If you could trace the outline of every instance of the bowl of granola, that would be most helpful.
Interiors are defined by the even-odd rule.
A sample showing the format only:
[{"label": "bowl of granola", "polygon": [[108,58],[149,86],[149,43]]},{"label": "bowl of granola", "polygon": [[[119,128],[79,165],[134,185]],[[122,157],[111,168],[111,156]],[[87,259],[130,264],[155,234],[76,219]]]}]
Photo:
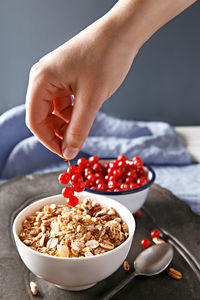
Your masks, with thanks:
[{"label": "bowl of granola", "polygon": [[118,202],[101,195],[92,195],[86,192],[82,192],[77,194],[79,202],[75,207],[71,207],[66,203],[66,199],[61,195],[57,195],[41,199],[29,205],[20,212],[15,219],[13,225],[13,233],[18,252],[22,260],[29,270],[39,277],[61,288],[69,290],[84,290],[94,285],[112,274],[121,266],[127,255],[130,249],[135,230],[135,222],[133,217],[129,210]]}]

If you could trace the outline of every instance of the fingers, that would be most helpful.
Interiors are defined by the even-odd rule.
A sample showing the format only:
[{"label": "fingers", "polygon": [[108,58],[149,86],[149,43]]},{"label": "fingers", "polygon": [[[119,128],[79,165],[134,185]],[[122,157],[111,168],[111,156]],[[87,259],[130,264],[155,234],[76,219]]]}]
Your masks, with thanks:
[{"label": "fingers", "polygon": [[54,108],[54,114],[61,118],[62,119],[66,122],[68,122],[70,121],[73,107],[72,106],[72,99],[70,94],[69,96],[61,97],[57,98],[53,100]]},{"label": "fingers", "polygon": [[51,127],[54,131],[55,135],[62,139],[63,139],[63,136],[65,132],[66,131],[68,126],[68,122],[63,121],[63,119],[62,119],[57,116],[52,114],[53,115],[50,115],[48,119],[49,121],[49,123]]},{"label": "fingers", "polygon": [[30,87],[27,94],[26,111],[26,123],[29,128],[38,138],[41,142],[45,146],[55,153],[62,157],[62,151],[61,146],[63,141],[56,135],[49,118],[52,114],[54,108],[52,100],[45,99],[41,97],[41,91],[40,87],[35,86],[35,88]]},{"label": "fingers", "polygon": [[86,94],[82,93],[81,95],[78,94],[75,98],[73,109],[70,122],[64,135],[63,140],[62,146],[63,156],[67,159],[73,159],[77,155],[81,148],[84,142],[88,135],[90,129],[98,111],[100,107],[97,100],[95,103],[95,99],[93,99]]}]

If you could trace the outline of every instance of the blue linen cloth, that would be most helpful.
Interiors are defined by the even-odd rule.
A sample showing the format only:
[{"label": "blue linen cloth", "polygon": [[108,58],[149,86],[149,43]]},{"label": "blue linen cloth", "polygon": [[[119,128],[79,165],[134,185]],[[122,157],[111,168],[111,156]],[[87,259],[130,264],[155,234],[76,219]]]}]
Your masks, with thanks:
[{"label": "blue linen cloth", "polygon": [[[190,192],[194,194],[194,189],[190,188],[188,198],[182,187],[182,182],[174,184],[174,179],[169,183],[169,178],[175,178],[175,170],[177,178],[181,174],[183,169],[187,171],[187,166],[194,168],[191,157],[184,147],[181,140],[170,125],[164,122],[150,122],[121,120],[107,115],[99,111],[90,131],[89,135],[76,159],[71,162],[74,163],[80,157],[87,157],[94,154],[100,157],[105,158],[115,157],[122,153],[130,158],[134,156],[139,155],[146,164],[154,165],[158,174],[157,181],[160,185],[168,187],[172,192],[175,191],[177,196],[182,192],[182,199],[189,203]],[[25,124],[25,105],[20,105],[2,114],[0,118],[0,183],[10,178],[32,173],[43,173],[66,169],[66,163],[61,158],[44,147],[28,129]],[[199,200],[195,202],[200,203],[200,186],[191,199]],[[195,211],[200,212],[199,204],[195,206]],[[165,167],[160,167],[168,165],[168,169]]]}]

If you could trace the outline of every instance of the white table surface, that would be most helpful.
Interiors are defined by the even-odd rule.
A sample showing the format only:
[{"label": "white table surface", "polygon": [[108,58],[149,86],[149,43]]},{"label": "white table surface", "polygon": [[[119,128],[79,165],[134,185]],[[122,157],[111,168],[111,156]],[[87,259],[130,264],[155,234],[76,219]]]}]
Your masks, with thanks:
[{"label": "white table surface", "polygon": [[175,127],[175,130],[180,136],[183,141],[183,143],[186,148],[196,162],[200,162],[200,126],[179,126]]}]

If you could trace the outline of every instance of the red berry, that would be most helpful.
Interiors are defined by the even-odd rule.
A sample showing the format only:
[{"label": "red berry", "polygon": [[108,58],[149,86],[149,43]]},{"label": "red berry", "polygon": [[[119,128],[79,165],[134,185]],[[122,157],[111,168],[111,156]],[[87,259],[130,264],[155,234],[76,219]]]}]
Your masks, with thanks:
[{"label": "red berry", "polygon": [[123,155],[119,155],[117,158],[118,161],[126,161],[127,160],[126,156],[122,154]]},{"label": "red berry", "polygon": [[139,185],[135,183],[130,183],[129,187],[131,188],[129,189],[134,189],[139,187]]},{"label": "red berry", "polygon": [[77,192],[82,192],[85,188],[86,184],[83,182],[80,183],[75,185],[73,185],[73,188],[76,193]]},{"label": "red berry", "polygon": [[148,182],[148,178],[145,176],[137,179],[137,183],[139,186],[143,186],[144,185]]},{"label": "red berry", "polygon": [[74,207],[75,206],[79,203],[79,199],[75,196],[74,195],[70,195],[67,200],[67,204],[70,206]]},{"label": "red berry", "polygon": [[127,165],[126,160],[120,160],[117,165],[119,167],[126,167]]},{"label": "red berry", "polygon": [[102,166],[98,163],[94,163],[92,168],[94,171],[95,172],[99,172],[99,174],[102,170]]},{"label": "red berry", "polygon": [[138,217],[141,216],[142,212],[142,210],[140,209],[134,213],[134,217]]},{"label": "red berry", "polygon": [[80,170],[79,171],[79,167],[75,166],[71,166],[68,168],[68,172],[72,175],[75,174],[79,174]]},{"label": "red berry", "polygon": [[101,179],[105,178],[104,177],[104,174],[100,172],[96,172],[98,173],[95,173],[96,178]]},{"label": "red berry", "polygon": [[120,190],[127,190],[131,187],[128,186],[130,185],[126,183],[122,183],[121,185],[120,183]]},{"label": "red berry", "polygon": [[107,185],[109,189],[113,190],[117,188],[118,187],[118,183],[115,181],[113,180],[111,181],[112,180],[108,181]]},{"label": "red berry", "polygon": [[143,166],[143,162],[139,156],[135,156],[134,158],[133,156],[132,162],[133,160],[133,164],[135,168],[142,168]]},{"label": "red berry", "polygon": [[77,162],[77,164],[80,168],[81,167],[85,168],[88,164],[88,160],[84,158],[79,158]]},{"label": "red berry", "polygon": [[116,168],[118,169],[114,169],[112,174],[119,178],[123,175],[123,172],[121,168]]},{"label": "red berry", "polygon": [[99,185],[98,183],[97,189],[101,191],[106,191],[107,189],[107,185],[104,183],[100,183]]},{"label": "red berry", "polygon": [[103,179],[97,179],[95,182],[96,186],[97,185],[101,183],[105,183]]},{"label": "red berry", "polygon": [[86,169],[85,167],[84,174],[87,178],[87,174],[88,175],[93,173],[93,169],[91,167],[87,167]]},{"label": "red berry", "polygon": [[141,240],[141,244],[143,248],[148,248],[150,246],[150,242],[149,239],[145,238]]},{"label": "red berry", "polygon": [[70,196],[74,194],[74,190],[70,187],[66,187],[62,189],[62,193],[63,197],[68,198],[68,196]]},{"label": "red berry", "polygon": [[143,169],[145,168],[139,168],[141,169],[137,169],[137,176],[140,177],[147,176],[147,172]]},{"label": "red berry", "polygon": [[134,171],[129,171],[127,174],[127,176],[129,176],[133,177],[133,181],[137,181],[137,173]]},{"label": "red berry", "polygon": [[85,183],[85,187],[87,188],[91,188],[92,184],[91,182],[87,180]]},{"label": "red berry", "polygon": [[156,237],[156,238],[160,238],[160,233],[157,229],[153,229],[155,230],[152,230],[150,234],[152,239]]},{"label": "red berry", "polygon": [[70,180],[71,176],[69,173],[65,172],[64,172],[60,174],[58,178],[59,182],[62,184],[68,184]]},{"label": "red berry", "polygon": [[128,176],[128,178],[127,176],[125,182],[131,184],[129,183],[133,183],[134,179],[132,176]]},{"label": "red berry", "polygon": [[106,183],[109,181],[109,177],[111,177],[109,175],[105,175],[104,180]]},{"label": "red berry", "polygon": [[72,185],[76,185],[83,182],[83,177],[79,174],[74,174],[73,176],[72,174],[71,181]]},{"label": "red berry", "polygon": [[97,178],[96,177],[94,174],[89,174],[87,177],[87,182],[88,180],[91,184],[92,186],[94,184]]},{"label": "red berry", "polygon": [[109,163],[109,168],[114,169],[116,168],[117,164],[117,162],[115,161],[113,161]]},{"label": "red berry", "polygon": [[92,156],[90,157],[89,158],[89,163],[93,165],[94,164],[98,162],[99,161],[99,157],[97,156]]},{"label": "red berry", "polygon": [[108,176],[108,181],[117,181],[117,176],[115,175],[112,175]]},{"label": "red berry", "polygon": [[115,169],[109,168],[107,170],[107,174],[110,175],[114,174],[113,173],[113,170]]}]

